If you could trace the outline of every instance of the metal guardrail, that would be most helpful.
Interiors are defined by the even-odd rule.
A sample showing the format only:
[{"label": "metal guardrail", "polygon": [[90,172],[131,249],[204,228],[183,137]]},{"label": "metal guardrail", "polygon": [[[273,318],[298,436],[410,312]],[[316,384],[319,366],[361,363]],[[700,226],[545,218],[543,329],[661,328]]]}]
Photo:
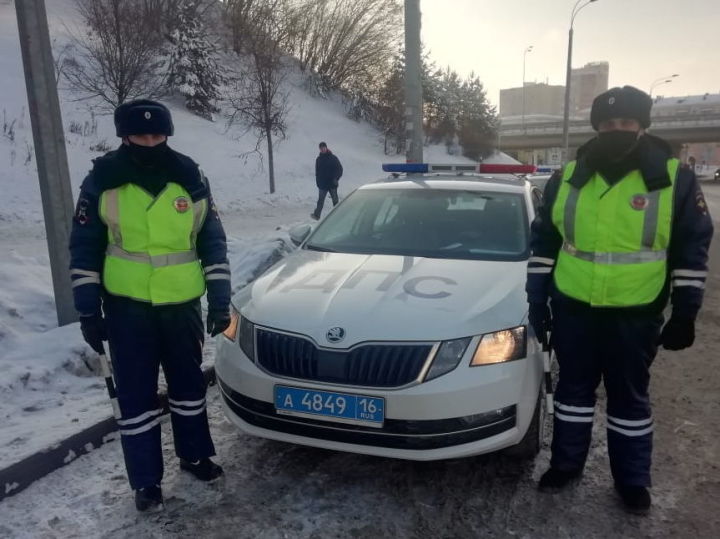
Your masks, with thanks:
[{"label": "metal guardrail", "polygon": [[[717,127],[720,131],[720,114],[710,114],[702,116],[691,115],[681,117],[669,116],[652,117],[652,128],[657,130],[687,127],[708,128]],[[561,121],[555,121],[551,122],[526,122],[525,126],[515,125],[506,127],[500,126],[499,130],[500,136],[511,136],[540,134],[545,135],[562,133],[563,125]],[[577,133],[594,133],[588,119],[581,120],[577,120],[569,122],[569,131]]]}]

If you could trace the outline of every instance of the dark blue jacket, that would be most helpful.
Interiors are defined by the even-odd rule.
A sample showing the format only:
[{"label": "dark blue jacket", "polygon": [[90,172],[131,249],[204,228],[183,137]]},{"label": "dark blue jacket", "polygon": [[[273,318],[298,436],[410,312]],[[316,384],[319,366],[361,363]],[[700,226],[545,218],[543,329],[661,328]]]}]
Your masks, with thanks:
[{"label": "dark blue jacket", "polygon": [[343,173],[343,168],[338,158],[329,150],[324,153],[320,153],[316,159],[315,173],[316,177],[316,184],[319,189],[328,190],[336,186]]},{"label": "dark blue jacket", "polygon": [[[656,300],[649,305],[619,308],[593,308],[600,310],[617,310],[656,313],[662,312],[670,296],[674,315],[695,319],[701,306],[707,273],[708,251],[713,232],[713,224],[699,184],[695,175],[690,169],[681,168],[676,179],[670,243],[668,250],[668,270],[664,287]],[[552,210],[560,185],[562,175],[559,170],[551,178],[545,187],[543,204],[532,224],[531,241],[532,256],[527,268],[546,268],[554,265],[563,241],[560,233],[552,222]],[[660,139],[646,134],[638,156],[638,166],[649,190],[659,189],[669,185],[666,161],[672,156],[669,146]],[[529,302],[546,302],[549,297],[571,308],[588,309],[590,305],[562,294],[554,285],[552,274],[541,270],[529,272],[526,287]],[[580,188],[595,173],[582,147],[578,152],[576,171],[569,181]]]},{"label": "dark blue jacket", "polygon": [[206,218],[196,240],[196,251],[207,276],[211,274],[226,274],[228,279],[206,279],[208,306],[210,310],[228,311],[231,296],[230,273],[227,256],[226,236],[210,192],[209,184],[195,162],[184,155],[169,149],[162,167],[150,169],[136,165],[125,146],[94,160],[93,168],[83,182],[77,204],[70,237],[71,273],[75,306],[79,314],[92,314],[100,312],[104,290],[101,283],[101,277],[108,240],[108,229],[99,217],[99,200],[102,192],[132,182],[156,196],[169,180],[178,183],[187,190],[193,201],[208,199],[208,210]]}]

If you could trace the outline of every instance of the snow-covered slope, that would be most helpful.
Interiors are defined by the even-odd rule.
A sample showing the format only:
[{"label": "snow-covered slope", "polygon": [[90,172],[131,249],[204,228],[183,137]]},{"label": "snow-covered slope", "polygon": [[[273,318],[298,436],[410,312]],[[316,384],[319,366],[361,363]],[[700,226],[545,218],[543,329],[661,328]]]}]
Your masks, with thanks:
[{"label": "snow-covered slope", "polygon": [[[57,328],[30,122],[28,112],[14,7],[11,0],[0,0],[0,109],[2,124],[0,134],[0,248],[4,254],[0,259],[0,468],[110,414],[101,379],[94,374],[96,357],[83,342],[77,325]],[[402,161],[404,156],[383,156],[381,135],[368,124],[347,119],[339,98],[323,99],[311,96],[303,88],[303,80],[299,73],[290,73],[287,84],[291,106],[287,139],[276,147],[276,193],[269,196],[267,174],[256,155],[243,160],[240,155],[255,148],[255,138],[239,127],[228,128],[222,113],[214,123],[187,112],[176,99],[164,99],[172,111],[176,133],[169,145],[193,157],[202,167],[210,182],[228,233],[235,288],[255,276],[260,267],[285,248],[287,227],[307,220],[317,194],[314,181],[314,164],[318,142],[324,140],[341,159],[345,172],[340,185],[341,196],[361,184],[381,177],[380,164],[384,161]],[[61,84],[60,98],[74,198],[93,158],[103,153],[96,150],[98,144],[116,147],[112,116],[99,110],[96,103],[78,100]],[[68,39],[68,29],[79,30],[73,0],[46,0],[53,45],[57,53]],[[446,156],[444,146],[425,148],[426,160],[441,162],[468,162],[462,157]],[[212,342],[208,345],[208,361],[212,362]],[[507,161],[507,156],[499,155],[490,161]]]}]

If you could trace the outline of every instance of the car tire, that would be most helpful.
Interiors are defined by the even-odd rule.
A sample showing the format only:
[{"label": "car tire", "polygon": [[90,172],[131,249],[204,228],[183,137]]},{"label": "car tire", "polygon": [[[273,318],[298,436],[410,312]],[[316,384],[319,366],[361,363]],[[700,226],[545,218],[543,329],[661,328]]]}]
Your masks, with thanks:
[{"label": "car tire", "polygon": [[545,392],[542,386],[538,392],[538,396],[531,421],[525,434],[519,443],[513,446],[504,449],[503,453],[509,457],[520,460],[526,460],[533,459],[539,452],[542,446],[546,412],[546,405]]}]

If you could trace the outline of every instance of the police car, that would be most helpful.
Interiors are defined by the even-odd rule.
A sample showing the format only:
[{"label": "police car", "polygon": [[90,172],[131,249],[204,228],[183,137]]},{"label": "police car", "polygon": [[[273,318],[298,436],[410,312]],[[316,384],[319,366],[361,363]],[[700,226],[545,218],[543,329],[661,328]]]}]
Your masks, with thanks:
[{"label": "police car", "polygon": [[533,173],[527,175],[526,179],[539,188],[544,191],[545,186],[554,173],[557,169],[553,167],[537,167]]},{"label": "police car", "polygon": [[527,322],[527,307],[524,289],[529,251],[529,227],[541,198],[539,189],[527,180],[509,174],[530,172],[527,166],[398,164],[382,166],[392,177],[357,188],[315,227],[303,224],[290,232],[297,249],[233,297],[233,323],[217,342],[216,373],[226,415],[242,430],[252,435],[310,446],[403,459],[430,460],[469,456],[507,448],[517,456],[532,457],[539,451],[544,415],[542,351]]}]

